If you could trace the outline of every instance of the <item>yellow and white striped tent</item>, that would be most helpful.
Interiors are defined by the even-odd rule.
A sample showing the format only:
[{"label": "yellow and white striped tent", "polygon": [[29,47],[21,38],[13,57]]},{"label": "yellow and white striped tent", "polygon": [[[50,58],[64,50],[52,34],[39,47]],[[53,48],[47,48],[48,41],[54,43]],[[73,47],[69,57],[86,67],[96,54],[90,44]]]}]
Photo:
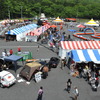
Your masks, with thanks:
[{"label": "yellow and white striped tent", "polygon": [[84,25],[89,26],[99,26],[99,24],[97,24],[92,18],[90,21],[84,24]]},{"label": "yellow and white striped tent", "polygon": [[64,22],[65,21],[61,20],[58,16],[55,20],[52,21],[56,23]]}]

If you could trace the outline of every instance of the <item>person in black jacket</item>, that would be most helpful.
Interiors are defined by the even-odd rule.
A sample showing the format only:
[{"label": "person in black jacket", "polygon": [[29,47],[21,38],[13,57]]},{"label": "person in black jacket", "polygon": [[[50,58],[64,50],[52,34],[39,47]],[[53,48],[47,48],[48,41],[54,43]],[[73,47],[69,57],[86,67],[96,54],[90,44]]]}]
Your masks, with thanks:
[{"label": "person in black jacket", "polygon": [[68,79],[67,83],[66,84],[68,93],[70,93],[71,87],[72,82],[71,79]]}]

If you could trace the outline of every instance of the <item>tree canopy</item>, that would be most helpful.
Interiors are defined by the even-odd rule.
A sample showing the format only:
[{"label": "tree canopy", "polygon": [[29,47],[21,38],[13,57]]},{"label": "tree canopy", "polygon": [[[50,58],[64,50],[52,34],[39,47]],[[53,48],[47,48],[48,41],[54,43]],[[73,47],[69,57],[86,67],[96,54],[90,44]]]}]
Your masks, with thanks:
[{"label": "tree canopy", "polygon": [[42,13],[46,13],[44,14],[48,17],[55,17],[59,16],[63,18],[69,17],[88,18],[92,18],[99,19],[100,17],[100,0],[0,0],[0,19],[5,19],[10,18],[12,19],[24,17],[31,18],[37,16],[41,15],[39,14]]}]

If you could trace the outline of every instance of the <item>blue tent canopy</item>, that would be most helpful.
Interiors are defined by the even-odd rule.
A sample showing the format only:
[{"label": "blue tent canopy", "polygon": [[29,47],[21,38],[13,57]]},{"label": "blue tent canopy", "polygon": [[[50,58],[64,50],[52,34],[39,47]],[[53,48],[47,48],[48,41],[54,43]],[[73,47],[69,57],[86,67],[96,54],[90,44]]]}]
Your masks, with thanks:
[{"label": "blue tent canopy", "polygon": [[15,62],[23,58],[23,57],[15,55],[10,55],[12,56],[8,56],[4,58],[4,60],[9,61],[14,61]]},{"label": "blue tent canopy", "polygon": [[[93,49],[95,50],[89,49],[85,49],[87,50],[72,50],[69,54],[72,59],[76,62],[83,62],[81,61],[87,62],[92,61],[96,63],[100,63],[100,49]],[[70,53],[71,53],[71,54],[70,55]]]},{"label": "blue tent canopy", "polygon": [[5,61],[13,62],[15,68],[15,72],[16,72],[17,66],[17,61],[21,59],[23,59],[23,57],[15,55],[11,55],[11,56],[4,57],[4,61],[7,62]]}]

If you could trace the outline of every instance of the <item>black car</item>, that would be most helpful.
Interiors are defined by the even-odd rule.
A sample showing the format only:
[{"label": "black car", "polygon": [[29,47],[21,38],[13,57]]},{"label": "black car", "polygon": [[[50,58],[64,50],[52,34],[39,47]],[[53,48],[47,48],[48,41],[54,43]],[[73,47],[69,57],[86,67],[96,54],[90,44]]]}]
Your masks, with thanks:
[{"label": "black car", "polygon": [[49,65],[49,69],[54,68],[56,68],[59,63],[60,59],[59,61],[59,58],[55,57],[51,57],[49,63],[48,63]]}]

